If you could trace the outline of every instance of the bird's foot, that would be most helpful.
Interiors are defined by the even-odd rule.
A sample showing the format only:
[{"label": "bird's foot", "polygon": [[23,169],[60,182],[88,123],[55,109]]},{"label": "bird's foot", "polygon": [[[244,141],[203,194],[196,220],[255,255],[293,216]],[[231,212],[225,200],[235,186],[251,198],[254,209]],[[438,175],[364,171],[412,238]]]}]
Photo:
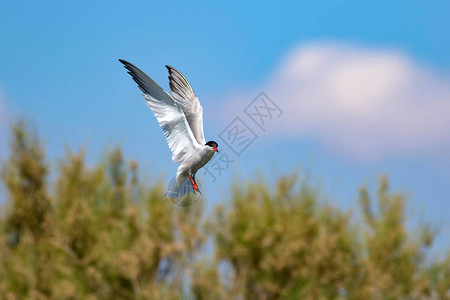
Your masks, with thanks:
[{"label": "bird's foot", "polygon": [[198,186],[195,181],[195,179],[193,179],[190,175],[189,178],[191,182],[194,189],[195,190],[198,192],[200,192],[198,188]]}]

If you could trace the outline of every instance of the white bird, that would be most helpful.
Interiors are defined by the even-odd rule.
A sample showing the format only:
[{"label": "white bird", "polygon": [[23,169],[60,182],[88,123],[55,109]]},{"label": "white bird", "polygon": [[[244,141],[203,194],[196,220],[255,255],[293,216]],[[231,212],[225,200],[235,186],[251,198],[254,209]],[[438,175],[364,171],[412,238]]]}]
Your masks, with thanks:
[{"label": "white bird", "polygon": [[168,145],[172,152],[172,160],[180,164],[178,168],[175,182],[169,189],[165,197],[173,198],[177,198],[186,194],[200,192],[195,179],[196,172],[212,159],[214,152],[218,152],[218,144],[214,141],[205,142],[203,130],[203,110],[197,97],[188,81],[179,71],[172,67],[166,66],[169,72],[169,83],[171,91],[171,96],[140,69],[125,60],[118,59],[125,67],[142,92],[147,105],[151,108],[159,123],[167,140]]}]

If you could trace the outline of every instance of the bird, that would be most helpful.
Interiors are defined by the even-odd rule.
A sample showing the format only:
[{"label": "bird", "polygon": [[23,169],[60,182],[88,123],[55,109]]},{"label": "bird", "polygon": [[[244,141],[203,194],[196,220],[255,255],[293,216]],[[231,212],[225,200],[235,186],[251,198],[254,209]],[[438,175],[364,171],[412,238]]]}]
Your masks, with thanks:
[{"label": "bird", "polygon": [[146,104],[153,112],[166,138],[169,147],[172,153],[172,159],[175,163],[179,163],[176,175],[175,181],[166,193],[166,198],[178,198],[188,194],[201,193],[195,177],[198,170],[204,166],[211,160],[215,153],[219,153],[218,147],[218,143],[214,141],[205,141],[203,129],[203,109],[194,91],[185,76],[179,71],[173,67],[166,65],[169,75],[170,95],[146,74],[134,65],[124,59],[119,59],[138,86],[143,93],[142,97],[145,99]]}]

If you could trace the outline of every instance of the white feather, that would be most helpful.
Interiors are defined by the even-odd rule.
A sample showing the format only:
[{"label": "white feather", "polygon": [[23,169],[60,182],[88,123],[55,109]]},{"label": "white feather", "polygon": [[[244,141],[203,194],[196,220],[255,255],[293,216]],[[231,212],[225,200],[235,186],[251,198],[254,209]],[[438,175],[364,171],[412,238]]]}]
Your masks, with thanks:
[{"label": "white feather", "polygon": [[166,66],[169,72],[169,86],[170,84],[172,98],[177,102],[183,111],[186,117],[188,123],[195,138],[200,145],[205,145],[206,142],[204,137],[203,128],[203,109],[196,95],[188,81],[181,72],[174,68],[170,66]]},{"label": "white feather", "polygon": [[155,82],[148,76],[138,68],[132,64],[124,60],[120,60],[129,71],[130,74],[143,92],[143,96],[146,101],[147,106],[149,106],[155,115],[162,129],[172,153],[172,160],[175,162],[182,162],[192,153],[199,152],[202,148],[197,142],[190,128],[185,115],[182,110],[172,97],[167,93]]}]

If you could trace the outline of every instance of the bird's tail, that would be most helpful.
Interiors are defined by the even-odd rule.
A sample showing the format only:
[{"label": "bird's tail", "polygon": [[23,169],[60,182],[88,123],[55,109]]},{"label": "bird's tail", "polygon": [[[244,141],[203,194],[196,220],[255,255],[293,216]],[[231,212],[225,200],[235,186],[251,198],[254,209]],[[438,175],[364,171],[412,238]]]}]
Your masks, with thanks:
[{"label": "bird's tail", "polygon": [[200,190],[196,191],[194,188],[193,184],[188,176],[179,175],[173,183],[169,188],[166,194],[166,198],[170,199],[173,203],[179,206],[189,206],[194,204],[198,200],[197,193],[201,194]]}]

